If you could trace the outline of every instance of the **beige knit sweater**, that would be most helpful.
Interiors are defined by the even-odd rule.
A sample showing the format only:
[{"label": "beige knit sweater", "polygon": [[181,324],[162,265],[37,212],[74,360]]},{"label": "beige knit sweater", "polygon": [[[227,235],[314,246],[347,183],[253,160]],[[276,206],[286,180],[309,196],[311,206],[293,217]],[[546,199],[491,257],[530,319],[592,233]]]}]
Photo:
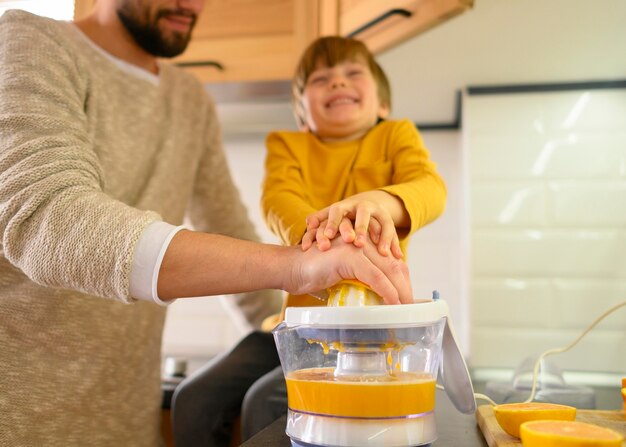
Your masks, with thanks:
[{"label": "beige knit sweater", "polygon": [[[42,18],[23,12],[9,11],[0,20],[0,446],[154,446],[160,444],[160,348],[165,309],[154,304],[135,301],[127,294],[134,247],[146,225],[158,218],[179,225],[186,216],[196,229],[250,239],[256,238],[227,167],[213,105],[197,80],[163,63],[158,85],[126,72],[94,48],[72,24]],[[252,294],[238,299],[250,319],[258,323],[276,308],[263,309],[262,300]]]}]

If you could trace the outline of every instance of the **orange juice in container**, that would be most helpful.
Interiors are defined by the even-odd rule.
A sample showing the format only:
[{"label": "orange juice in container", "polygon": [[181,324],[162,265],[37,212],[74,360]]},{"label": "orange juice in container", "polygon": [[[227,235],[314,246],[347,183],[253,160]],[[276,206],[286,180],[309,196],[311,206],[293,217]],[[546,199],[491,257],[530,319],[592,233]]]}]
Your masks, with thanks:
[{"label": "orange juice in container", "polygon": [[439,374],[456,407],[462,412],[473,413],[476,407],[468,372],[450,327],[447,304],[441,300],[433,300],[423,303],[388,306],[363,283],[348,281],[329,289],[329,307],[288,308],[285,320],[273,331],[286,380],[289,406],[287,428],[293,446],[329,446],[340,447],[373,446],[402,447],[428,445],[437,438],[434,414],[436,381]]}]

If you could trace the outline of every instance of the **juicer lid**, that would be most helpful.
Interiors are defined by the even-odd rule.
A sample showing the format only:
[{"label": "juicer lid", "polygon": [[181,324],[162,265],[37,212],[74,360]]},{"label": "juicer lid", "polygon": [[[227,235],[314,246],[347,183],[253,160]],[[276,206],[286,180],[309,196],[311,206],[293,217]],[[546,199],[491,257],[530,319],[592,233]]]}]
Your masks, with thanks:
[{"label": "juicer lid", "polygon": [[434,322],[448,316],[448,307],[446,302],[442,300],[436,300],[432,302],[397,305],[356,306],[338,307],[290,307],[286,309],[285,321],[288,326],[301,325],[337,326],[364,326],[381,327],[401,325],[411,325]]}]

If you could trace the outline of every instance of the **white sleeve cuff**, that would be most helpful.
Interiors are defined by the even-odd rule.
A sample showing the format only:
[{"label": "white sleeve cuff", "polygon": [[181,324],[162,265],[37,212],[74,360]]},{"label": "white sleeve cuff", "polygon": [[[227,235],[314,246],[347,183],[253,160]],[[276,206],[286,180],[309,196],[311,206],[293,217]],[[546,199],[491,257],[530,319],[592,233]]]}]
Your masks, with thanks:
[{"label": "white sleeve cuff", "polygon": [[163,301],[158,296],[157,290],[158,276],[163,258],[172,239],[178,231],[185,228],[181,226],[177,227],[162,221],[156,221],[147,226],[140,238],[135,249],[132,268],[131,266],[129,290],[130,294],[133,298],[146,301],[152,301],[163,306],[171,304],[174,300]]}]

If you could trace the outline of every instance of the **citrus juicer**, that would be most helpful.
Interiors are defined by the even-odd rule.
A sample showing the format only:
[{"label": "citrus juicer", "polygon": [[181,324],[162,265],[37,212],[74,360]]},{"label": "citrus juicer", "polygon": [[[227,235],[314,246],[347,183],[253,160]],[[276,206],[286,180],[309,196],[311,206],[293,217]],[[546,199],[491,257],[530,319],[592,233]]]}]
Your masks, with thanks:
[{"label": "citrus juicer", "polygon": [[472,385],[466,365],[456,342],[449,320],[447,303],[438,299],[402,305],[382,305],[382,299],[360,282],[347,281],[329,289],[328,307],[287,308],[285,320],[273,331],[287,385],[288,402],[287,433],[294,447],[346,447],[377,446],[400,447],[429,445],[437,437],[434,413],[437,374],[455,407],[463,413],[473,413],[476,408]]}]

